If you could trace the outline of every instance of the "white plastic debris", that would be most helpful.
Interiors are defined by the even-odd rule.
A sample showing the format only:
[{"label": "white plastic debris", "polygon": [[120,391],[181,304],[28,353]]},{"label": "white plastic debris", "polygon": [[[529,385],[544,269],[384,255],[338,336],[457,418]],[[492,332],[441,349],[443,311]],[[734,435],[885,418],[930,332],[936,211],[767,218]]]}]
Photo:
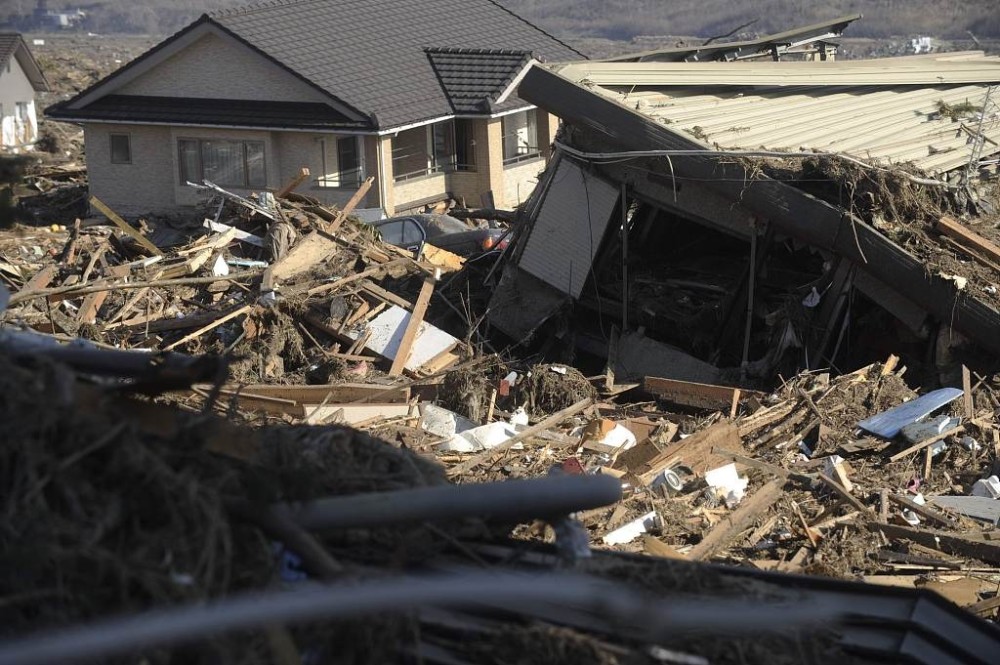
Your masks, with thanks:
[{"label": "white plastic debris", "polygon": [[821,301],[821,295],[818,291],[814,285],[811,290],[802,301],[802,305],[808,308],[813,308],[817,306]]},{"label": "white plastic debris", "polygon": [[568,371],[567,367],[559,365],[550,365],[549,370],[555,373],[562,375],[566,375]]},{"label": "white plastic debris", "polygon": [[637,443],[637,438],[633,432],[621,424],[608,419],[596,419],[587,425],[575,428],[569,435],[574,436],[580,436],[582,445],[587,449],[605,453],[612,453],[632,449]]},{"label": "white plastic debris", "polygon": [[223,256],[218,254],[213,265],[212,271],[213,275],[218,277],[227,276],[230,274],[229,266]]},{"label": "white plastic debris", "polygon": [[[443,451],[458,452],[474,452],[493,448],[505,442],[517,433],[517,429],[508,423],[500,422],[494,422],[459,433],[440,445],[438,449]],[[519,444],[515,444],[514,448],[518,448]]]},{"label": "white plastic debris", "polygon": [[444,438],[448,438],[477,427],[476,423],[469,419],[442,407],[427,403],[421,405],[421,428],[430,433]]},{"label": "white plastic debris", "polygon": [[986,497],[994,499],[1000,499],[1000,478],[995,475],[976,481],[972,488],[971,495],[974,496]]},{"label": "white plastic debris", "polygon": [[934,457],[947,450],[948,446],[946,442],[942,440],[930,445],[929,448],[931,457]]},{"label": "white plastic debris", "polygon": [[970,452],[977,452],[982,449],[981,445],[971,436],[963,436],[960,440],[961,445],[966,448]]},{"label": "white plastic debris", "polygon": [[903,509],[902,513],[902,517],[909,525],[914,526],[918,526],[920,523],[920,519],[914,512],[909,509]]},{"label": "white plastic debris", "polygon": [[734,462],[708,471],[705,475],[705,481],[717,496],[724,500],[728,508],[732,509],[742,501],[748,484],[748,478],[739,476]]},{"label": "white plastic debris", "polygon": [[510,417],[509,421],[512,426],[527,426],[529,423],[529,418],[524,408],[519,406]]},{"label": "white plastic debris", "polygon": [[652,511],[636,519],[609,533],[603,537],[602,542],[606,545],[612,545],[627,544],[644,533],[646,533],[657,525],[659,518],[655,511]]}]

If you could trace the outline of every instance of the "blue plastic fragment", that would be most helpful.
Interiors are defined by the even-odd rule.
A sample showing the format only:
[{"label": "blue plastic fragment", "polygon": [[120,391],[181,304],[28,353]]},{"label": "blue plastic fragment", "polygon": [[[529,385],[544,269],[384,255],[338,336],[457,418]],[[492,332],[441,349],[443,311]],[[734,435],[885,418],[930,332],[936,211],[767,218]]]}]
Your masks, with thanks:
[{"label": "blue plastic fragment", "polygon": [[963,390],[956,388],[941,388],[859,422],[858,427],[877,435],[887,438],[894,438],[904,426],[919,420],[963,395]]}]

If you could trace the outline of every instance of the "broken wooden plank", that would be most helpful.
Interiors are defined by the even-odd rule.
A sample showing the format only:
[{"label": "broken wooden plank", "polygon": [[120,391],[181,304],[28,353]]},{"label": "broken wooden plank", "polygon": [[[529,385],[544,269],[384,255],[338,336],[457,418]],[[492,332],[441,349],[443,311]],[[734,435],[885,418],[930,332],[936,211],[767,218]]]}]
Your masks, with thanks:
[{"label": "broken wooden plank", "polygon": [[[409,321],[413,318],[411,314],[396,306],[392,306],[367,324],[364,331],[348,330],[345,335],[354,341],[367,334],[369,338],[363,345],[369,350],[391,361],[395,360],[400,355],[400,347]],[[461,341],[426,321],[420,321],[409,355],[404,358],[402,368],[410,372],[416,372],[429,363],[441,360],[449,365],[453,359],[444,355],[457,347]]]},{"label": "broken wooden plank", "polygon": [[931,508],[925,505],[919,504],[905,496],[889,493],[887,498],[892,502],[934,522],[953,528],[960,528],[960,521],[946,514]]},{"label": "broken wooden plank", "polygon": [[972,392],[971,375],[969,368],[963,364],[962,369],[963,401],[966,418],[970,420],[976,417]]},{"label": "broken wooden plank", "polygon": [[964,426],[959,426],[945,432],[927,439],[911,446],[893,455],[888,458],[889,462],[894,462],[916,452],[928,447],[933,444],[950,436],[964,432]]},{"label": "broken wooden plank", "polygon": [[340,422],[352,425],[357,425],[380,418],[394,418],[411,415],[411,405],[407,403],[382,403],[348,404],[328,403],[323,405],[317,404],[307,404],[302,406],[303,412],[299,415],[304,418],[307,424],[323,424],[333,422]]},{"label": "broken wooden plank", "polygon": [[645,484],[651,483],[666,469],[677,464],[682,463],[698,474],[726,463],[726,459],[712,453],[715,447],[721,447],[730,450],[742,450],[742,443],[736,426],[729,422],[720,422],[677,442],[670,444],[658,455],[645,464],[643,468],[636,470],[638,478]]},{"label": "broken wooden plank", "polygon": [[820,473],[817,477],[824,485],[833,490],[836,495],[842,500],[846,502],[856,509],[871,517],[875,517],[874,511],[845,489],[842,485],[832,478]]},{"label": "broken wooden plank", "polygon": [[365,196],[373,183],[374,177],[370,175],[362,184],[340,211],[337,212],[336,216],[327,229],[328,233],[333,234],[337,232],[342,224],[353,211]]},{"label": "broken wooden plank", "polygon": [[[642,383],[643,389],[665,401],[685,406],[718,410],[730,409],[733,403],[739,399],[740,389],[734,387],[692,382],[649,376],[645,376]],[[745,391],[744,396],[750,396],[754,391]]]},{"label": "broken wooden plank", "polygon": [[962,557],[975,559],[996,565],[1000,563],[1000,542],[993,542],[985,540],[977,540],[966,535],[937,530],[922,529],[892,524],[880,524],[873,521],[868,523],[871,529],[882,531],[887,537],[912,541],[938,551]]},{"label": "broken wooden plank", "polygon": [[192,340],[232,319],[247,313],[253,308],[253,305],[245,305],[219,318],[191,333],[183,337],[179,340],[162,348],[162,350],[167,351],[171,350],[183,344]]},{"label": "broken wooden plank", "polygon": [[[76,323],[95,325],[98,312],[110,293],[109,291],[102,291],[86,295],[77,315]],[[121,265],[110,268],[108,277],[119,278],[124,277],[130,273],[130,268],[126,265]]]},{"label": "broken wooden plank", "polygon": [[[343,403],[376,396],[381,403],[393,403],[408,402],[410,398],[409,388],[356,383],[319,385],[227,384],[222,388],[223,394],[251,394],[255,397],[277,399],[302,404],[318,404],[329,397],[328,402]],[[212,385],[204,384],[195,387],[211,389]]]},{"label": "broken wooden plank", "polygon": [[232,226],[206,219],[203,224],[203,226],[217,233],[227,234],[232,233],[236,240],[262,248],[265,243],[262,238]]},{"label": "broken wooden plank", "polygon": [[741,533],[749,527],[758,516],[767,510],[782,496],[785,479],[780,478],[771,481],[762,487],[749,498],[744,500],[737,510],[718,523],[687,555],[688,560],[700,561],[705,559],[726,546]]},{"label": "broken wooden plank", "polygon": [[936,227],[939,232],[946,236],[951,238],[960,244],[970,248],[982,254],[994,262],[1000,262],[1000,247],[981,235],[963,225],[952,217],[945,215],[937,220]]},{"label": "broken wooden plank", "polygon": [[587,398],[549,416],[538,423],[525,429],[501,444],[449,469],[447,473],[451,477],[459,476],[490,461],[507,450],[515,444],[537,435],[545,430],[555,426],[564,420],[583,411],[593,404],[593,399]]},{"label": "broken wooden plank", "polygon": [[96,208],[103,214],[123,232],[134,239],[145,249],[155,255],[161,255],[164,253],[150,241],[140,232],[129,224],[95,196],[91,196],[90,200],[90,204]]},{"label": "broken wooden plank", "polygon": [[1000,610],[1000,593],[997,596],[969,605],[965,608],[968,611],[981,617],[988,617],[996,613],[999,608]]},{"label": "broken wooden plank", "polygon": [[418,297],[413,309],[409,316],[403,335],[389,371],[389,376],[397,376],[401,374],[410,357],[412,348],[415,341],[431,298],[435,285],[434,279],[425,278]]},{"label": "broken wooden plank", "polygon": [[279,190],[275,194],[275,198],[285,198],[293,191],[310,177],[311,174],[310,169],[306,167],[302,167],[297,175],[295,176]]}]

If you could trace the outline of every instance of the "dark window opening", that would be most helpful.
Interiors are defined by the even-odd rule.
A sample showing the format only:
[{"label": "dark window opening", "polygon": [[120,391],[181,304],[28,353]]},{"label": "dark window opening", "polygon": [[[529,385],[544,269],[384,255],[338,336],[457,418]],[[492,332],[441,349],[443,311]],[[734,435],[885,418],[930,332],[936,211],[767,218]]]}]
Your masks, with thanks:
[{"label": "dark window opening", "polygon": [[132,164],[130,134],[110,134],[110,156],[112,164]]},{"label": "dark window opening", "polygon": [[264,143],[260,141],[242,141],[211,139],[178,139],[178,156],[181,183],[192,182],[199,183],[205,180],[224,187],[248,188],[264,188],[266,184]]}]

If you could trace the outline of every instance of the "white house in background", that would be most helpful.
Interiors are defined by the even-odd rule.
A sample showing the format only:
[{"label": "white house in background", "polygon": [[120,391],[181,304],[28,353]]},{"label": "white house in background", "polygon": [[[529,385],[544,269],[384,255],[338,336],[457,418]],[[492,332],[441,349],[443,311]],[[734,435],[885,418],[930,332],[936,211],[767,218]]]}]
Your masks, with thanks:
[{"label": "white house in background", "polygon": [[491,0],[285,0],[223,10],[203,17],[74,98],[47,109],[47,117],[84,126],[90,192],[124,215],[191,207],[202,197],[185,182],[208,180],[238,193],[279,188],[306,166],[312,177],[296,190],[326,203],[343,205],[367,176],[375,179],[361,207],[382,209],[389,216],[452,198],[510,208],[527,199],[545,165],[558,120],[515,96],[516,84],[536,62],[581,60],[585,56]]},{"label": "white house in background", "polygon": [[38,126],[35,107],[35,93],[49,90],[48,82],[20,34],[16,33],[0,33],[0,149],[9,152],[17,152],[30,149],[38,138]]}]

